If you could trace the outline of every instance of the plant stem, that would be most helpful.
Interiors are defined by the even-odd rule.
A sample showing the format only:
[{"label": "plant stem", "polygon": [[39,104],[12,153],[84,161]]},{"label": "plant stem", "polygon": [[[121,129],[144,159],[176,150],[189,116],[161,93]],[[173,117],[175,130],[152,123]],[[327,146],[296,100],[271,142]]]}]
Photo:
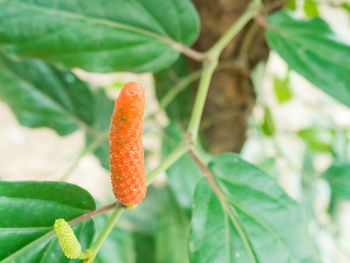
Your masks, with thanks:
[{"label": "plant stem", "polygon": [[[176,97],[181,92],[190,84],[201,77],[203,69],[201,69],[191,73],[179,81],[171,88],[169,90],[164,97],[160,100],[159,107],[156,111],[152,113],[145,117],[145,121],[153,118],[168,107],[169,105]],[[216,70],[228,68],[234,68],[238,71],[240,71],[242,75],[246,76],[250,76],[250,72],[247,68],[243,66],[243,61],[239,60],[226,60],[218,63]]]},{"label": "plant stem", "polygon": [[182,79],[171,89],[169,91],[161,100],[160,103],[160,107],[161,109],[165,109],[179,93],[185,89],[189,84],[196,80],[200,77],[202,72],[201,70],[197,70],[189,74],[189,75]]},{"label": "plant stem", "polygon": [[176,50],[180,52],[190,58],[196,61],[203,61],[205,58],[205,54],[190,48],[179,42],[174,41],[173,39],[167,38],[166,41],[167,42]]},{"label": "plant stem", "polygon": [[149,173],[146,177],[146,182],[147,186],[150,185],[155,178],[158,174],[164,171],[168,168],[187,152],[188,152],[191,147],[190,143],[184,141],[177,146],[160,164],[159,166]]},{"label": "plant stem", "polygon": [[106,239],[124,210],[125,209],[121,207],[117,207],[114,211],[113,213],[104,227],[102,231],[91,247],[84,252],[88,257],[85,261],[85,263],[88,263],[93,261],[97,254],[105,239]]},{"label": "plant stem", "polygon": [[224,48],[229,44],[229,43],[240,31],[249,21],[259,13],[261,5],[261,0],[256,0],[252,2],[251,3],[246,10],[238,19],[228,30],[214,45],[207,53],[208,56],[219,57]]},{"label": "plant stem", "polygon": [[118,201],[116,201],[101,207],[96,210],[88,212],[70,221],[69,222],[70,225],[73,225],[79,223],[79,222],[87,220],[99,215],[107,212],[118,207],[122,207],[122,204]]},{"label": "plant stem", "polygon": [[190,121],[188,127],[187,131],[191,134],[192,138],[192,142],[195,143],[197,138],[198,131],[205,103],[212,76],[217,65],[217,58],[213,60],[206,60],[204,64],[204,69],[203,69],[201,78],[197,95],[196,97],[194,106]]},{"label": "plant stem", "polygon": [[197,137],[200,123],[206,99],[212,76],[218,64],[218,60],[220,55],[223,50],[228,44],[251,19],[258,14],[261,4],[261,0],[256,0],[250,4],[247,9],[243,14],[229,29],[214,45],[206,54],[206,59],[204,62],[204,67],[201,78],[198,91],[193,110],[187,131],[192,135],[192,143],[195,144]]},{"label": "plant stem", "polygon": [[164,97],[160,100],[159,107],[156,111],[149,115],[145,117],[145,121],[152,118],[162,111],[166,109],[168,106],[180,92],[181,92],[191,83],[196,80],[200,78],[202,70],[198,70],[193,72],[184,78],[179,81],[176,85],[169,90]]}]

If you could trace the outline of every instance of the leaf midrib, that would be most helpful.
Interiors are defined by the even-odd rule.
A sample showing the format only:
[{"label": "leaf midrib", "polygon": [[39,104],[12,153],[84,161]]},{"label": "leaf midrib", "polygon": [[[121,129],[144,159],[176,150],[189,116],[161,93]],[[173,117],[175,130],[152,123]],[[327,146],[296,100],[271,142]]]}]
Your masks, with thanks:
[{"label": "leaf midrib", "polygon": [[2,260],[0,263],[7,263],[11,262],[14,258],[20,255],[26,251],[28,249],[49,237],[55,233],[55,231],[53,230],[44,234],[26,245],[10,255]]},{"label": "leaf midrib", "polygon": [[80,208],[70,205],[48,200],[33,198],[12,197],[10,196],[0,196],[0,198],[10,199],[19,200],[23,200],[25,203],[28,200],[37,201],[35,202],[40,202],[48,204],[55,204],[64,207],[70,208],[75,210],[80,211],[83,213],[91,210],[87,209]]},{"label": "leaf midrib", "polygon": [[[78,20],[87,21],[93,23],[102,25],[114,28],[124,29],[125,30],[130,31],[144,35],[149,36],[167,44],[174,48],[176,50],[176,44],[180,44],[180,43],[168,37],[162,36],[153,32],[133,26],[121,23],[100,18],[93,17],[85,15],[73,13],[68,11],[64,11],[55,9],[42,7],[34,4],[22,3],[17,2],[13,2],[9,5],[23,6],[27,8],[30,8],[37,11],[46,13],[50,13]],[[6,5],[7,0],[0,0],[0,3],[5,3]]]},{"label": "leaf midrib", "polygon": [[241,238],[244,245],[249,255],[249,256],[254,263],[258,263],[258,261],[256,257],[249,239],[240,223],[236,217],[234,215],[227,205],[226,200],[227,199],[224,199],[222,204],[224,213],[226,213],[235,227],[238,233]]},{"label": "leaf midrib", "polygon": [[271,235],[271,236],[275,237],[275,241],[276,240],[283,246],[290,256],[293,261],[293,262],[297,263],[298,261],[289,250],[288,247],[276,233],[269,227],[264,223],[260,221],[255,217],[248,212],[235,202],[235,201],[231,199],[226,201],[231,204],[231,205],[237,208],[243,213],[247,215],[247,216],[251,218],[259,225],[268,231]]},{"label": "leaf midrib", "polygon": [[30,231],[45,230],[49,230],[53,227],[0,227],[0,232],[3,231],[13,231],[11,230],[20,231]]},{"label": "leaf midrib", "polygon": [[[284,247],[294,261],[297,262],[297,261],[292,254],[288,249],[288,247],[277,234],[273,232],[267,225],[262,222],[258,220],[239,205],[232,199],[227,198],[227,197],[228,196],[224,195],[225,201],[232,205],[240,210],[249,217],[251,218],[258,224],[267,230],[271,235],[275,237],[278,242]],[[278,199],[274,198],[266,193],[258,189],[252,189],[252,191],[260,192],[261,193],[270,199],[277,201],[281,206],[285,206],[288,205],[283,203]],[[228,183],[238,186],[243,186],[249,188],[247,184],[241,183],[236,183],[231,181],[221,176],[217,176],[222,180]]]}]

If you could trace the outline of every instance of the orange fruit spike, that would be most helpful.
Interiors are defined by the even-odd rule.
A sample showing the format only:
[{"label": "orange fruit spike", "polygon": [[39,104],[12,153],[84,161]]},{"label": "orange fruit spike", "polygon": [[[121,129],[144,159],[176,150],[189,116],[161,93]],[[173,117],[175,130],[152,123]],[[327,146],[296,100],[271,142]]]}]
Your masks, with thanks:
[{"label": "orange fruit spike", "polygon": [[115,197],[124,205],[136,205],[142,201],[146,193],[146,189],[144,161],[144,153],[142,140],[143,130],[143,118],[145,102],[145,93],[143,87],[139,84],[135,82],[128,82],[124,86],[115,102],[114,112],[111,119],[110,134],[110,165],[112,186]]}]

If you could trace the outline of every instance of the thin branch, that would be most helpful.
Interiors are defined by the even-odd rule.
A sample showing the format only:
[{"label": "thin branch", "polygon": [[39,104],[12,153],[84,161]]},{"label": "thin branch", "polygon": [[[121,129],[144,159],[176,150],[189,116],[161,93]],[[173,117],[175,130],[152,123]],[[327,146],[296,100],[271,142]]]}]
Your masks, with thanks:
[{"label": "thin branch", "polygon": [[167,42],[176,50],[180,52],[190,58],[196,61],[201,61],[205,60],[206,56],[205,53],[200,52],[193,49],[173,40],[174,39],[167,38],[166,41]]},{"label": "thin branch", "polygon": [[216,70],[218,56],[213,60],[205,61],[201,77],[197,94],[194,104],[193,109],[190,120],[188,126],[187,131],[191,136],[192,143],[194,144],[196,143],[201,119],[210,84],[215,68]]},{"label": "thin branch", "polygon": [[169,105],[177,96],[179,94],[194,81],[200,78],[202,70],[198,70],[193,72],[184,78],[178,81],[178,83],[168,91],[164,97],[160,100],[158,109],[149,115],[145,117],[145,121],[153,118],[168,107]]},{"label": "thin branch", "polygon": [[113,229],[116,223],[124,211],[125,210],[121,207],[116,207],[113,213],[110,218],[109,218],[102,231],[94,242],[92,246],[82,253],[85,254],[86,258],[83,263],[88,263],[93,262],[96,256],[104,242],[110,233]]},{"label": "thin branch", "polygon": [[190,142],[186,139],[186,135],[183,141],[162,161],[159,166],[149,173],[146,177],[146,184],[149,185],[151,184],[158,174],[166,170],[180,158],[185,154],[188,152],[191,147],[191,146]]},{"label": "thin branch", "polygon": [[213,74],[218,64],[218,60],[220,55],[224,49],[231,41],[241,30],[248,22],[258,14],[261,7],[261,0],[253,0],[246,10],[235,22],[217,42],[212,46],[206,54],[207,56],[205,60],[197,94],[194,105],[192,113],[187,130],[187,131],[192,137],[192,143],[195,144],[197,139],[199,127],[208,91]]},{"label": "thin branch", "polygon": [[239,56],[247,65],[248,63],[248,59],[249,49],[254,40],[254,38],[260,27],[259,27],[257,23],[253,21],[253,23],[249,28],[247,32],[244,37],[242,44],[239,51]]},{"label": "thin branch", "polygon": [[270,25],[267,20],[265,16],[261,15],[259,15],[255,17],[255,19],[258,24],[264,28],[269,28],[270,26]]},{"label": "thin branch", "polygon": [[210,49],[208,52],[208,56],[211,57],[218,57],[226,46],[231,42],[231,41],[241,30],[249,21],[257,15],[258,15],[261,7],[261,0],[255,0],[250,3],[246,10],[238,19],[228,30]]},{"label": "thin branch", "polygon": [[284,0],[280,0],[272,2],[271,3],[264,6],[259,15],[257,15],[255,19],[258,24],[264,28],[269,28],[270,26],[267,20],[266,16],[275,10],[279,10],[279,9],[283,8],[284,5],[286,1]]},{"label": "thin branch", "polygon": [[278,0],[276,1],[270,2],[269,4],[265,5],[261,12],[262,14],[266,15],[270,13],[275,10],[282,9],[286,2],[286,0]]},{"label": "thin branch", "polygon": [[199,156],[194,150],[190,150],[189,153],[190,156],[194,161],[200,169],[204,175],[208,178],[208,181],[221,202],[225,203],[224,198],[220,190],[217,186],[212,175],[212,174],[206,164],[201,160]]},{"label": "thin branch", "polygon": [[114,202],[101,207],[96,210],[87,212],[87,213],[80,216],[70,221],[69,222],[70,225],[73,225],[78,223],[92,218],[107,212],[114,209],[118,207],[125,207],[118,201],[116,201]]},{"label": "thin branch", "polygon": [[[159,108],[145,117],[145,121],[152,119],[168,107],[171,102],[184,90],[193,82],[199,79],[202,73],[202,69],[195,71],[190,74],[183,79],[179,79],[175,85],[171,88],[169,90],[165,95],[159,102]],[[237,70],[238,73],[245,77],[249,77],[251,72],[246,66],[245,68],[243,61],[239,59],[233,60],[225,60],[220,62],[215,70],[218,71],[224,69],[229,69],[231,68]]]}]

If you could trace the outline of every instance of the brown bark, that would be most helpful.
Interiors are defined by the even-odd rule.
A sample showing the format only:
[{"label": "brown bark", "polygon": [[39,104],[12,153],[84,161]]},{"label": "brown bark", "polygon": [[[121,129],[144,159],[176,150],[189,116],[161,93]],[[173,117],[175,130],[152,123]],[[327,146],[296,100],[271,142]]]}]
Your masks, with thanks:
[{"label": "brown bark", "polygon": [[[248,125],[247,121],[255,103],[255,92],[250,77],[246,72],[250,72],[256,65],[260,61],[266,61],[269,51],[264,36],[264,29],[259,26],[255,21],[251,21],[226,48],[221,56],[220,60],[238,60],[242,66],[243,70],[237,69],[237,67],[225,68],[215,73],[212,80],[203,116],[201,129],[207,140],[213,153],[219,153],[227,151],[232,152],[239,152],[245,142]],[[206,51],[217,41],[245,10],[251,0],[193,0],[201,17],[201,33],[199,38],[194,47],[198,51]],[[192,68],[197,69],[200,65],[193,63]],[[279,0],[271,0],[267,2],[275,2]]]}]

